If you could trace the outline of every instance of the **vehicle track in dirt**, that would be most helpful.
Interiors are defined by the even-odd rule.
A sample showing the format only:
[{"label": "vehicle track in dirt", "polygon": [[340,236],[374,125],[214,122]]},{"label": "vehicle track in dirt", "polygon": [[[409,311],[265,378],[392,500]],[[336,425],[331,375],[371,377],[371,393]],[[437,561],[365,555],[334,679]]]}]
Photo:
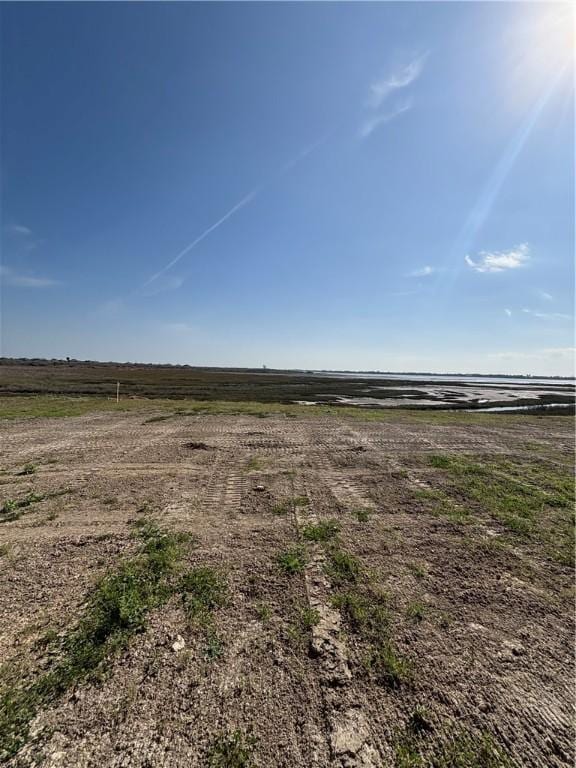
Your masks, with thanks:
[{"label": "vehicle track in dirt", "polygon": [[[522,766],[565,768],[573,762],[573,629],[570,621],[572,572],[518,538],[501,547],[486,547],[488,518],[479,513],[468,526],[428,513],[414,492],[439,488],[441,473],[427,464],[430,453],[530,460],[563,469],[563,461],[550,452],[570,445],[570,422],[555,418],[506,421],[506,427],[488,430],[467,414],[449,423],[364,422],[335,416],[307,418],[181,415],[151,422],[140,413],[0,423],[5,446],[1,489],[4,499],[69,488],[75,492],[35,503],[20,518],[0,524],[2,594],[0,598],[0,651],[9,662],[31,668],[46,663],[35,645],[44,632],[72,626],[94,583],[134,550],[133,523],[151,516],[170,530],[190,532],[195,540],[185,567],[208,566],[225,574],[231,598],[215,616],[216,656],[205,657],[208,638],[187,622],[177,599],[150,615],[148,626],[111,665],[101,683],[84,682],[38,715],[30,742],[12,764],[62,766],[143,768],[205,766],[213,740],[236,729],[257,736],[252,759],[258,768],[377,768],[397,765],[397,746],[418,706],[425,707],[431,731],[418,742],[423,750],[452,742],[458,728],[478,737],[485,731]],[[340,528],[339,539],[388,594],[391,628],[397,648],[416,666],[413,682],[397,690],[385,686],[363,667],[361,646],[331,601],[335,590],[326,573],[327,548],[301,538],[304,527],[333,518]],[[288,576],[278,568],[277,554],[301,543],[309,554],[304,573]],[[319,612],[320,621],[304,640],[298,617],[305,605]],[[288,499],[307,497],[308,505],[293,504],[289,516],[277,511]],[[28,461],[37,465],[30,477],[17,474]],[[408,619],[412,606],[421,606],[422,619]],[[179,635],[186,641],[183,651],[172,650]],[[496,470],[495,478],[515,480],[507,471]],[[527,477],[519,483],[528,490],[537,486]],[[364,523],[355,514],[361,509],[369,513]]]}]

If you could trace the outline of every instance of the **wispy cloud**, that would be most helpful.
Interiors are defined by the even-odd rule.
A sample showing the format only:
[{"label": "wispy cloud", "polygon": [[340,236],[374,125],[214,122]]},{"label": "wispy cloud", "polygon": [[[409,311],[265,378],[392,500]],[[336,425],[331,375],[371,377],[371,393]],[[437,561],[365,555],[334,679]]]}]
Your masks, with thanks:
[{"label": "wispy cloud", "polygon": [[373,109],[377,109],[382,105],[389,95],[396,91],[407,87],[417,79],[422,71],[427,54],[420,54],[401,67],[389,73],[372,83],[369,88],[369,94],[366,102],[366,106]]},{"label": "wispy cloud", "polygon": [[398,105],[388,112],[371,117],[364,120],[359,129],[358,135],[361,139],[365,139],[381,126],[393,120],[403,113],[411,109],[412,105],[412,99],[406,99],[403,103]]},{"label": "wispy cloud", "polygon": [[512,316],[512,311],[510,309],[506,308],[505,307],[504,311],[507,316],[510,317]]},{"label": "wispy cloud", "polygon": [[365,139],[369,136],[378,128],[384,125],[412,108],[413,103],[411,98],[405,98],[385,111],[380,110],[388,97],[410,86],[421,74],[427,54],[420,54],[372,83],[369,87],[369,93],[364,105],[365,109],[365,114],[358,131],[359,139]]},{"label": "wispy cloud", "polygon": [[525,266],[530,258],[528,243],[523,243],[508,251],[495,252],[483,251],[480,252],[476,261],[472,259],[469,255],[465,255],[465,260],[469,267],[478,272],[485,273],[491,273],[500,272]]},{"label": "wispy cloud", "polygon": [[15,287],[26,288],[42,288],[55,286],[60,284],[60,281],[49,278],[30,275],[19,273],[8,267],[2,266],[0,269],[0,276],[4,284]]},{"label": "wispy cloud", "polygon": [[416,277],[414,278],[430,276],[438,270],[436,268],[429,265],[425,266],[411,271],[405,276],[410,277]]},{"label": "wispy cloud", "polygon": [[572,319],[572,315],[568,314],[555,312],[551,313],[546,313],[537,311],[527,308],[523,308],[522,311],[523,313],[542,319],[560,319],[567,320]]},{"label": "wispy cloud", "polygon": [[546,301],[553,301],[553,296],[550,294],[544,291],[539,291],[539,294],[540,298]]},{"label": "wispy cloud", "polygon": [[28,227],[21,225],[15,224],[8,227],[8,231],[15,235],[30,236],[32,235],[32,230]]}]

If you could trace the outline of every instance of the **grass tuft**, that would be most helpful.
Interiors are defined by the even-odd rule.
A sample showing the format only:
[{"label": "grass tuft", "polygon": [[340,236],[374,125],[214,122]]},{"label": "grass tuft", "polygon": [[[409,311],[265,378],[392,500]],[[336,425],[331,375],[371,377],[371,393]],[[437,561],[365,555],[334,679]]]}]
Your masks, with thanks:
[{"label": "grass tuft", "polygon": [[335,586],[340,586],[347,583],[353,583],[357,582],[361,574],[361,565],[359,560],[353,555],[335,546],[330,549],[328,556],[328,562],[326,566],[326,571]]},{"label": "grass tuft", "polygon": [[277,557],[277,562],[283,572],[290,575],[302,572],[304,569],[306,562],[306,554],[304,548],[300,546],[295,546],[281,553]]},{"label": "grass tuft", "polygon": [[257,742],[256,738],[250,734],[244,734],[241,730],[237,729],[231,733],[222,735],[216,738],[209,749],[208,756],[208,764],[209,768],[249,768],[252,764],[251,757],[255,746]]},{"label": "grass tuft", "polygon": [[185,610],[188,617],[197,620],[201,623],[206,623],[212,611],[226,604],[228,593],[227,582],[214,569],[207,567],[198,567],[183,575],[180,582],[180,590],[182,594]]},{"label": "grass tuft", "polygon": [[27,463],[20,472],[17,473],[17,475],[22,476],[34,475],[37,471],[38,468],[36,464],[32,463]]},{"label": "grass tuft", "polygon": [[316,542],[325,542],[335,537],[341,528],[335,520],[323,520],[316,524],[309,524],[303,527],[302,531],[302,535],[306,540]]},{"label": "grass tuft", "polygon": [[395,689],[399,688],[410,680],[412,675],[412,665],[407,659],[400,655],[393,644],[390,640],[384,640],[372,647],[365,659],[365,667],[376,676],[377,680],[388,687]]}]

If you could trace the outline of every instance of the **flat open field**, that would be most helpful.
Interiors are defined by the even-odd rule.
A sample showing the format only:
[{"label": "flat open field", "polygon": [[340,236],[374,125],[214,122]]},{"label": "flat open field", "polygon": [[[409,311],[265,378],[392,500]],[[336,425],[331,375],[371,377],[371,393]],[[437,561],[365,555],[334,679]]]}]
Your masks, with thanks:
[{"label": "flat open field", "polygon": [[13,397],[3,400],[2,440],[0,534],[0,760],[12,766],[170,768],[194,766],[356,768],[413,767],[572,766],[574,761],[573,502],[573,421],[572,417],[415,412],[218,405],[182,406],[136,401],[122,411],[103,401]]}]

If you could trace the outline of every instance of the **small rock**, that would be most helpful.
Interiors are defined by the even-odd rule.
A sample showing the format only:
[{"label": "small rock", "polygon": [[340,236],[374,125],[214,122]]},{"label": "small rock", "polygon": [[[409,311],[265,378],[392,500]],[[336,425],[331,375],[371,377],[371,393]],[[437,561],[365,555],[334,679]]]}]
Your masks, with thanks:
[{"label": "small rock", "polygon": [[173,643],[172,648],[175,652],[176,652],[180,651],[184,649],[186,645],[185,640],[179,635],[178,635],[175,642]]},{"label": "small rock", "polygon": [[256,485],[254,488],[255,491],[261,492],[266,490],[265,486],[263,485]]}]

